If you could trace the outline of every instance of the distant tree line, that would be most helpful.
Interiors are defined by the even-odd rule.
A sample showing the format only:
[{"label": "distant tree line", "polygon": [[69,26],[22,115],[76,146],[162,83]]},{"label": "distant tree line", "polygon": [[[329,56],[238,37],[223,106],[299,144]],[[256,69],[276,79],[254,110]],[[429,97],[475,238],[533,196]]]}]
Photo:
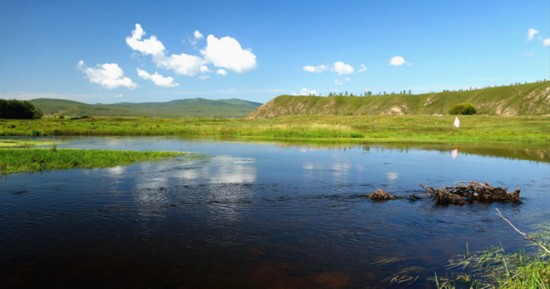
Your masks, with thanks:
[{"label": "distant tree line", "polygon": [[[398,92],[392,91],[393,92],[383,91],[374,92],[372,91],[365,91],[359,94],[355,94],[351,92],[346,91],[342,92],[329,92],[327,96],[362,96],[366,97],[371,96],[394,95],[412,95],[412,90],[403,90]],[[442,91],[443,93],[471,91],[481,89],[495,87],[507,86],[505,85],[495,85],[493,86],[487,86],[477,87],[477,86],[466,88],[462,88],[454,90],[450,90],[446,89]],[[521,82],[510,83],[509,86],[513,86],[525,84],[528,84],[528,82],[521,83]],[[549,81],[546,79],[542,79],[544,80],[538,80],[534,82],[536,83]],[[428,93],[436,93],[435,91],[431,91]],[[316,96],[323,96],[321,94],[317,94]],[[315,96],[315,94],[310,94],[310,96]]]},{"label": "distant tree line", "polygon": [[366,91],[361,94],[354,94],[347,91],[343,92],[329,92],[328,96],[363,96],[365,97],[370,96],[391,95],[412,95],[412,91],[410,90],[402,90],[397,93],[393,90],[391,93],[384,91],[380,91],[376,93],[374,93],[371,91]]},{"label": "distant tree line", "polygon": [[0,119],[38,119],[42,117],[42,112],[38,109],[33,106],[29,101],[9,100],[0,99]]}]

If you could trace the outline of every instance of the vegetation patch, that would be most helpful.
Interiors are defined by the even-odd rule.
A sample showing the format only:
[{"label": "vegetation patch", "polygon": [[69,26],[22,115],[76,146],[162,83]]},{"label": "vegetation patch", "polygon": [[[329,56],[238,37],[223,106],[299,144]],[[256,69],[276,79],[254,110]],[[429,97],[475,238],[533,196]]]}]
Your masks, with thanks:
[{"label": "vegetation patch", "polygon": [[30,148],[23,148],[19,149],[9,148],[0,149],[0,174],[5,174],[53,170],[60,169],[89,168],[99,168],[112,167],[122,165],[128,165],[132,163],[143,161],[151,161],[182,156],[186,153],[174,152],[132,151],[87,150],[71,149],[59,149],[54,145],[50,149]]},{"label": "vegetation patch", "polygon": [[451,271],[451,275],[443,278],[436,277],[437,288],[444,289],[467,288],[486,288],[519,289],[529,288],[538,289],[550,289],[550,251],[549,247],[550,241],[550,223],[546,222],[537,226],[540,230],[531,235],[528,235],[520,230],[497,209],[498,216],[508,224],[517,232],[533,244],[538,246],[539,251],[534,253],[527,253],[524,251],[509,253],[505,251],[503,247],[495,247],[478,252],[470,253],[467,245],[466,248],[466,255],[457,256],[449,260],[448,267]]},{"label": "vegetation patch", "polygon": [[27,139],[23,140],[5,139],[0,139],[0,148],[23,148],[28,147],[39,146],[54,145],[55,143],[56,142],[49,141],[37,140]]},{"label": "vegetation patch", "polygon": [[454,115],[472,115],[476,114],[477,111],[473,104],[469,103],[465,102],[467,103],[461,103],[453,105],[449,111],[449,114]]}]

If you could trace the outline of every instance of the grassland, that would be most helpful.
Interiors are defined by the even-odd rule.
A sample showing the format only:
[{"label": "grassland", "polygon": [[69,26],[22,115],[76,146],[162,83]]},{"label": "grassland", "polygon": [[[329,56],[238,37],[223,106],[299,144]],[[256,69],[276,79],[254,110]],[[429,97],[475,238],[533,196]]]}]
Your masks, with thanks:
[{"label": "grassland", "polygon": [[460,116],[461,126],[457,129],[452,124],[455,116],[437,116],[421,115],[399,116],[326,116],[291,116],[268,119],[249,120],[241,119],[155,118],[94,118],[74,120],[47,119],[37,120],[0,120],[0,136],[39,136],[46,135],[59,136],[78,135],[101,136],[161,136],[204,137],[270,140],[281,140],[354,143],[371,142],[389,142],[446,143],[450,144],[473,143],[516,144],[546,146],[550,145],[550,116],[521,116],[513,117],[491,116]]},{"label": "grassland", "polygon": [[6,148],[0,149],[0,174],[5,174],[63,169],[84,168],[97,168],[112,167],[120,165],[126,165],[137,162],[144,161],[151,161],[182,156],[184,153],[172,152],[127,151],[89,150],[63,149],[57,149],[54,145],[51,149],[29,148]]},{"label": "grassland", "polygon": [[393,94],[363,97],[355,96],[333,96],[327,97],[282,95],[265,104],[252,113],[249,117],[254,119],[269,118],[292,115],[382,115],[447,114],[453,105],[467,102],[473,104],[479,114],[512,116],[513,115],[550,115],[550,81],[467,90],[449,91],[414,95],[402,94]]}]

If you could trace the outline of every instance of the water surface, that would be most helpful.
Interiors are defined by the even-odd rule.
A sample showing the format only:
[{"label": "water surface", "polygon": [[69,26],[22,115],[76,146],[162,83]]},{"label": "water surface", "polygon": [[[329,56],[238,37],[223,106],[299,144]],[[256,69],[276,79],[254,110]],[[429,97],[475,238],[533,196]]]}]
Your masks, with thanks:
[{"label": "water surface", "polygon": [[[434,272],[444,276],[446,260],[455,255],[464,253],[467,242],[471,251],[502,245],[508,249],[532,248],[495,215],[497,207],[521,228],[529,232],[537,224],[550,218],[550,164],[542,162],[483,156],[459,152],[455,155],[447,148],[418,149],[409,147],[393,148],[378,146],[324,147],[187,140],[167,138],[70,138],[58,147],[187,151],[209,156],[198,158],[187,158],[104,169],[56,171],[2,176],[0,181],[0,279],[4,287],[115,288],[344,288],[433,287]],[[417,183],[438,187],[468,180],[487,181],[494,185],[521,189],[524,200],[522,205],[500,204],[480,204],[444,207],[435,206],[430,200],[374,202],[363,197],[379,188],[401,196],[423,193]],[[415,281],[397,284],[390,281],[397,276]]]}]

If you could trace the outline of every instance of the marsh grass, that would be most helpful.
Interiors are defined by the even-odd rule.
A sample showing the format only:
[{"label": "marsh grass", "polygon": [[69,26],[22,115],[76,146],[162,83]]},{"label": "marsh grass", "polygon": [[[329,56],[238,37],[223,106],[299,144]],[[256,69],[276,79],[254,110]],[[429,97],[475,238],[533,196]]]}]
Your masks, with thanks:
[{"label": "marsh grass", "polygon": [[[501,246],[477,252],[470,253],[467,246],[465,255],[457,256],[449,260],[448,269],[452,272],[450,277],[435,277],[436,287],[442,289],[467,288],[536,289],[550,289],[550,256],[546,255],[539,255],[522,251],[509,253]],[[539,241],[545,242],[550,240],[550,222],[539,226],[540,230],[531,236],[537,236]]]},{"label": "marsh grass", "polygon": [[0,148],[21,148],[37,146],[55,145],[55,142],[50,141],[38,140],[31,140],[27,139],[23,140],[5,139],[0,139]]},{"label": "marsh grass", "polygon": [[11,149],[13,148],[0,149],[0,174],[4,174],[28,172],[43,171],[62,169],[85,168],[99,168],[112,167],[120,165],[126,165],[137,162],[144,161],[151,161],[182,156],[186,153],[174,152],[131,151],[88,150],[70,149],[59,149],[54,145],[50,148],[45,149],[35,148],[25,148]]},{"label": "marsh grass", "polygon": [[313,115],[309,116],[288,116],[269,119],[248,120],[244,119],[186,118],[156,118],[138,117],[116,118],[91,118],[74,120],[60,119],[25,120],[0,120],[0,135],[5,136],[79,135],[102,136],[160,136],[205,137],[276,140],[299,140],[347,142],[352,143],[367,142],[466,143],[491,143],[547,146],[550,142],[550,116],[525,116],[509,117],[480,115],[470,116],[461,116],[461,126],[459,130],[452,126],[454,116],[409,115],[401,116],[374,116],[370,115],[356,116]]}]

